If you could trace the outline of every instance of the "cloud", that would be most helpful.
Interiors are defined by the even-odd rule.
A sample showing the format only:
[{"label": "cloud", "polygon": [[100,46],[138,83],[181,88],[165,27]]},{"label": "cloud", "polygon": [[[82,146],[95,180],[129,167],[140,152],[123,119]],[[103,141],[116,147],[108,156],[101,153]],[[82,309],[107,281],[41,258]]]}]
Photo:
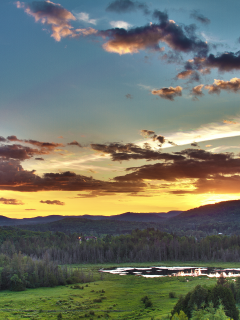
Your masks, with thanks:
[{"label": "cloud", "polygon": [[159,46],[159,42],[165,43],[172,49],[181,52],[194,52],[200,55],[206,55],[208,51],[208,45],[197,37],[194,29],[189,27],[188,29],[178,25],[172,20],[168,20],[168,15],[164,12],[155,10],[153,16],[155,18],[159,20],[158,24],[152,24],[142,27],[133,28],[129,30],[121,29],[111,29],[99,32],[99,34],[104,38],[109,38],[110,40],[102,45],[105,51],[121,54],[136,53],[140,50],[150,49],[157,51],[163,51]]},{"label": "cloud", "polygon": [[178,86],[177,87],[173,88],[175,87],[164,88],[156,90],[152,90],[151,92],[153,95],[157,95],[161,97],[162,98],[173,101],[175,97],[180,96],[182,96],[182,87]]},{"label": "cloud", "polygon": [[190,60],[186,63],[185,67],[188,71],[194,69],[199,70],[202,72],[209,73],[211,68],[216,68],[221,72],[229,72],[235,70],[239,70],[240,68],[240,52],[232,53],[234,52],[226,52],[222,53],[217,55],[217,56],[213,54],[209,54],[208,56],[199,57],[195,57],[191,60]]},{"label": "cloud", "polygon": [[201,84],[196,86],[193,88],[192,87],[191,93],[195,98],[196,100],[197,98],[198,97],[203,96],[204,94],[202,91],[202,90],[204,86],[205,85]]},{"label": "cloud", "polygon": [[84,21],[84,22],[96,25],[97,20],[95,19],[89,19],[89,14],[84,12],[80,12],[80,13],[75,14],[75,17],[79,20]]},{"label": "cloud", "polygon": [[[146,180],[164,181],[171,182],[171,186],[178,185],[182,181],[188,181],[187,185],[193,189],[169,191],[176,194],[186,193],[205,193],[209,192],[218,193],[229,193],[234,192],[239,193],[240,171],[240,158],[234,158],[233,154],[229,153],[222,153],[214,154],[208,151],[191,149],[187,149],[180,152],[175,152],[174,155],[180,155],[185,158],[177,159],[170,162],[162,162],[150,165],[146,165],[139,167],[126,168],[126,172],[133,171],[123,176],[114,177],[115,181],[130,182],[142,182]],[[235,184],[231,186],[231,180]]]},{"label": "cloud", "polygon": [[[145,148],[140,147],[135,144],[129,143],[127,144],[113,143],[108,145],[104,144],[90,144],[93,150],[105,153],[110,154],[112,161],[116,161],[139,160],[144,159],[148,161],[157,160],[171,161],[175,159],[182,159],[182,156],[165,153],[162,153],[158,151],[152,150],[148,144],[145,144]],[[165,138],[162,136],[158,136],[158,140],[161,144],[165,142]]]},{"label": "cloud", "polygon": [[52,143],[46,142],[41,142],[36,140],[28,139],[30,140],[24,139],[19,139],[14,135],[6,137],[8,138],[6,139],[11,142],[19,142],[24,143],[31,144],[40,148],[41,148],[42,151],[49,151],[54,149],[58,147],[62,147],[65,146],[61,143],[57,143],[51,142]]},{"label": "cloud", "polygon": [[0,158],[5,159],[17,159],[22,161],[30,158],[37,154],[42,154],[42,152],[37,149],[33,149],[28,147],[26,147],[16,144],[12,144],[14,145],[6,145],[0,146]]},{"label": "cloud", "polygon": [[231,52],[227,52],[215,57],[213,54],[211,54],[209,55],[204,63],[207,67],[214,68],[218,68],[220,72],[221,71],[226,71],[239,70],[240,68],[240,53],[238,52],[235,54]]},{"label": "cloud", "polygon": [[132,27],[132,25],[124,21],[111,21],[110,23],[111,27],[115,28],[119,28],[128,29],[131,27]]},{"label": "cloud", "polygon": [[69,143],[68,144],[68,145],[77,146],[81,148],[82,148],[82,145],[75,140]]},{"label": "cloud", "polygon": [[[160,143],[159,147],[162,147],[163,144],[169,144],[173,146],[174,146],[178,145],[172,141],[167,141],[165,137],[161,135],[157,135],[154,131],[148,130],[140,130],[140,134],[144,137],[146,138],[150,137],[154,142],[157,141]],[[144,143],[145,147],[146,148],[151,149],[151,147],[148,143]]]},{"label": "cloud", "polygon": [[125,95],[127,99],[133,99],[132,95],[128,93],[128,94]]},{"label": "cloud", "polygon": [[199,147],[199,145],[195,142],[193,142],[192,144],[191,142],[191,146],[195,147]]},{"label": "cloud", "polygon": [[35,158],[35,160],[43,161],[45,160],[41,157],[39,158]]},{"label": "cloud", "polygon": [[230,124],[237,124],[238,122],[227,120],[223,120],[223,123]]},{"label": "cloud", "polygon": [[190,77],[194,72],[193,70],[185,70],[187,71],[183,71],[177,74],[177,78],[180,79],[185,79]]},{"label": "cloud", "polygon": [[222,91],[220,90],[225,90],[237,93],[240,89],[240,79],[238,78],[233,78],[229,81],[227,81],[214,79],[214,84],[205,86],[205,89],[207,89],[209,94],[216,93],[218,94]]},{"label": "cloud", "polygon": [[110,3],[106,9],[106,11],[112,12],[121,13],[131,12],[136,10],[139,9],[143,10],[145,14],[148,14],[149,12],[148,7],[146,4],[133,1],[129,0],[116,0],[111,3]]},{"label": "cloud", "polygon": [[92,28],[86,29],[74,29],[70,22],[72,21],[76,21],[76,17],[69,11],[64,8],[59,4],[56,4],[52,2],[47,0],[48,1],[34,1],[30,3],[26,3],[18,1],[16,2],[17,8],[23,8],[26,13],[34,17],[36,22],[40,21],[42,24],[46,24],[51,26],[52,33],[51,37],[53,37],[56,41],[60,41],[62,38],[71,37],[73,38],[81,36],[86,36],[97,33],[97,30]]},{"label": "cloud", "polygon": [[31,211],[35,211],[37,209],[26,209],[24,210]]},{"label": "cloud", "polygon": [[[36,155],[48,154],[54,151],[57,147],[64,146],[63,144],[55,143],[42,142],[34,140],[23,140],[19,139],[14,135],[10,136],[9,135],[6,139],[2,137],[1,141],[0,142],[9,142],[11,143],[16,142],[20,142],[17,144],[1,144],[0,147],[0,158],[5,159],[17,159],[22,161],[25,160],[29,159]],[[27,144],[30,144],[38,148],[33,148],[19,144],[20,143]],[[45,159],[37,157],[36,160],[43,160]]]},{"label": "cloud", "polygon": [[203,15],[199,13],[195,10],[191,13],[190,17],[191,17],[198,21],[199,22],[203,23],[204,24],[208,24],[210,23],[210,19],[209,19]]},{"label": "cloud", "polygon": [[24,205],[24,204],[21,200],[13,199],[9,199],[1,197],[0,200],[0,201],[2,204],[13,205]]},{"label": "cloud", "polygon": [[155,132],[151,130],[147,130],[143,129],[144,130],[140,130],[140,134],[144,137],[148,137],[156,134],[155,133]]},{"label": "cloud", "polygon": [[45,173],[42,177],[37,175],[34,170],[31,171],[23,169],[19,161],[15,160],[2,160],[0,163],[0,190],[8,190],[24,192],[53,191],[77,191],[90,192],[94,191],[99,192],[108,192],[110,196],[115,193],[129,193],[142,191],[145,186],[145,183],[130,183],[111,181],[107,181],[97,180],[87,176],[77,174],[69,171],[58,173]]},{"label": "cloud", "polygon": [[58,200],[54,200],[50,201],[52,200],[47,200],[45,201],[41,200],[40,203],[43,203],[51,205],[62,205],[60,206],[65,205],[65,203]]}]

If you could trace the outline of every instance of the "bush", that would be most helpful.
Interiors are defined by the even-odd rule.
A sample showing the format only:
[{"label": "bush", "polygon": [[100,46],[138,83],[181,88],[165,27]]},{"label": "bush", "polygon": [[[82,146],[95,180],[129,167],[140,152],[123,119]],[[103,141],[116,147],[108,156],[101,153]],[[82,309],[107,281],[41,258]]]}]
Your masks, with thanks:
[{"label": "bush", "polygon": [[169,292],[169,298],[176,298],[176,293],[174,292]]},{"label": "bush", "polygon": [[152,303],[148,296],[144,296],[141,300],[145,305],[145,308],[148,308],[152,306]]}]

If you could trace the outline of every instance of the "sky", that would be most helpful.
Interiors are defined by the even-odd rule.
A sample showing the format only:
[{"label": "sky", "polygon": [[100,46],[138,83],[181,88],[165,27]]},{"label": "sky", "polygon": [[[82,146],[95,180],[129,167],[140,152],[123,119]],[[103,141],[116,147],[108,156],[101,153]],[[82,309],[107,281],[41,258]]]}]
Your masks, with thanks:
[{"label": "sky", "polygon": [[94,0],[24,1],[1,0],[0,5],[0,22],[2,31],[0,35],[1,58],[0,99],[0,205],[1,215],[14,218],[54,215],[113,215],[128,212],[167,212],[171,210],[185,210],[207,204],[240,198],[240,113],[239,109],[240,77],[240,33],[238,25],[240,6],[240,1],[155,0],[146,2],[127,0]]}]

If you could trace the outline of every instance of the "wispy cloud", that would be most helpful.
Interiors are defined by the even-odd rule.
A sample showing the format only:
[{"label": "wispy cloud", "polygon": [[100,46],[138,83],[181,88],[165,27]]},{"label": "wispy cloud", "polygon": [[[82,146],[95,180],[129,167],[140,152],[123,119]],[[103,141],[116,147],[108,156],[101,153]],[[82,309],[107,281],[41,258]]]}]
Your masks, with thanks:
[{"label": "wispy cloud", "polygon": [[84,22],[96,25],[97,21],[96,19],[91,19],[89,18],[89,14],[84,12],[79,12],[81,13],[76,13],[75,15],[76,19],[81,20],[79,21],[84,21]]},{"label": "wispy cloud", "polygon": [[[196,143],[204,141],[208,141],[231,137],[240,136],[240,117],[236,117],[233,121],[225,122],[228,120],[224,120],[221,122],[217,122],[204,125],[200,126],[200,127],[190,131],[183,131],[168,133],[169,134],[161,133],[165,136],[165,140],[173,141],[179,146],[187,145],[194,142]],[[157,148],[156,142],[151,139],[146,139],[141,141],[135,142],[138,145],[143,147],[144,143],[148,143],[152,148]],[[173,147],[173,145],[169,143],[165,143],[162,145],[162,149]]]}]

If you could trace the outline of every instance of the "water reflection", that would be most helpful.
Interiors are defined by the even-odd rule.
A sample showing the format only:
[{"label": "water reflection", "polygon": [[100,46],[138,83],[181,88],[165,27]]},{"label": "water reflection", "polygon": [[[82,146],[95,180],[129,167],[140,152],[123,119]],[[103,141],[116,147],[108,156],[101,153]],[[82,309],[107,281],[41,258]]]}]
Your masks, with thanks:
[{"label": "water reflection", "polygon": [[124,275],[131,275],[142,276],[148,278],[172,276],[189,276],[196,277],[200,276],[215,277],[221,277],[219,276],[228,277],[240,277],[240,268],[228,268],[228,269],[209,267],[169,267],[161,266],[159,267],[138,268],[126,267],[125,268],[121,267],[112,269],[100,269],[99,271],[113,274]]}]

